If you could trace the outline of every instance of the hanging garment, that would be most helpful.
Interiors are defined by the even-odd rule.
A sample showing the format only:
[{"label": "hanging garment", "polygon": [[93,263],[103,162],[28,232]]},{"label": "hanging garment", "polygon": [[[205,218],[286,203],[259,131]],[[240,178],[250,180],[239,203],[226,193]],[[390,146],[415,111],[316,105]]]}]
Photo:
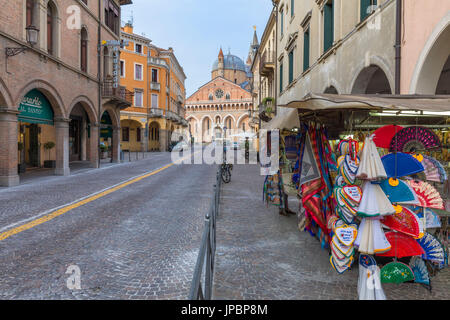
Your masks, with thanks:
[{"label": "hanging garment", "polygon": [[386,179],[387,175],[382,162],[379,154],[372,137],[366,137],[364,144],[364,147],[362,151],[359,167],[356,175],[358,179],[367,180],[379,180]]},{"label": "hanging garment", "polygon": [[376,264],[375,260],[370,256],[364,255],[360,255],[359,262],[359,276],[357,289],[358,291],[359,300],[387,300],[381,285],[380,274],[380,268]]}]

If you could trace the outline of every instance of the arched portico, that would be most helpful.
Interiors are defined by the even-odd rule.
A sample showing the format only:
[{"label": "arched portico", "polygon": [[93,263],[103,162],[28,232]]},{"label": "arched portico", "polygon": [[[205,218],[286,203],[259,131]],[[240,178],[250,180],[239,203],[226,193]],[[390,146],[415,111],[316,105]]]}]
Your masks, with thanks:
[{"label": "arched portico", "polygon": [[373,64],[369,66],[364,68],[360,71],[353,84],[351,94],[391,94],[392,92],[391,86],[388,78],[382,68],[377,65]]}]

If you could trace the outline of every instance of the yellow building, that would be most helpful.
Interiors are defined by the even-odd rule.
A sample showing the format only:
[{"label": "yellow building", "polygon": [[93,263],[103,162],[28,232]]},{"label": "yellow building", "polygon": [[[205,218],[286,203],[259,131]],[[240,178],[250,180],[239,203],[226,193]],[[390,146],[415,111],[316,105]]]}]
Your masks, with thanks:
[{"label": "yellow building", "polygon": [[172,48],[165,50],[152,45],[150,39],[133,33],[133,26],[128,23],[122,29],[121,38],[129,44],[121,52],[121,84],[134,93],[133,105],[121,112],[121,148],[125,151],[167,151],[172,139],[173,132],[179,132],[188,125],[184,118],[185,114],[184,104],[185,100],[185,74],[176,57]]}]

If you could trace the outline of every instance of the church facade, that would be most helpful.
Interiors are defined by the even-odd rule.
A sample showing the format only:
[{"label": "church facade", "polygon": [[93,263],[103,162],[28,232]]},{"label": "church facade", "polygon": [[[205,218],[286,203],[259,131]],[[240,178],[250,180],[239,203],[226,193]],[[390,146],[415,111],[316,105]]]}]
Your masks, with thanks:
[{"label": "church facade", "polygon": [[211,80],[200,88],[186,100],[186,119],[189,125],[189,131],[195,142],[209,143],[217,139],[229,138],[238,132],[255,133],[255,129],[250,120],[250,114],[249,110],[253,110],[251,90],[252,76],[250,69],[255,50],[251,49],[258,42],[255,31],[254,39],[250,49],[249,56],[246,63],[240,58],[230,53],[224,55],[221,48],[217,59],[213,64],[211,74]]}]

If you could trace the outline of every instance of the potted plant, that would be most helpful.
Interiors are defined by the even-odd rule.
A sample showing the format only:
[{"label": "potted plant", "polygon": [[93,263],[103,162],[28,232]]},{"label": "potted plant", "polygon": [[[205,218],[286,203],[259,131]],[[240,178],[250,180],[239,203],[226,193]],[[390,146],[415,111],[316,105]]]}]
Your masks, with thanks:
[{"label": "potted plant", "polygon": [[26,171],[26,165],[24,161],[23,153],[24,147],[24,143],[20,142],[18,142],[19,159],[18,164],[18,173],[25,173]]},{"label": "potted plant", "polygon": [[44,149],[48,151],[48,158],[49,160],[45,160],[44,163],[44,168],[55,168],[56,166],[56,161],[54,160],[50,160],[51,155],[51,148],[52,150],[55,146],[55,143],[51,141],[44,143]]}]

